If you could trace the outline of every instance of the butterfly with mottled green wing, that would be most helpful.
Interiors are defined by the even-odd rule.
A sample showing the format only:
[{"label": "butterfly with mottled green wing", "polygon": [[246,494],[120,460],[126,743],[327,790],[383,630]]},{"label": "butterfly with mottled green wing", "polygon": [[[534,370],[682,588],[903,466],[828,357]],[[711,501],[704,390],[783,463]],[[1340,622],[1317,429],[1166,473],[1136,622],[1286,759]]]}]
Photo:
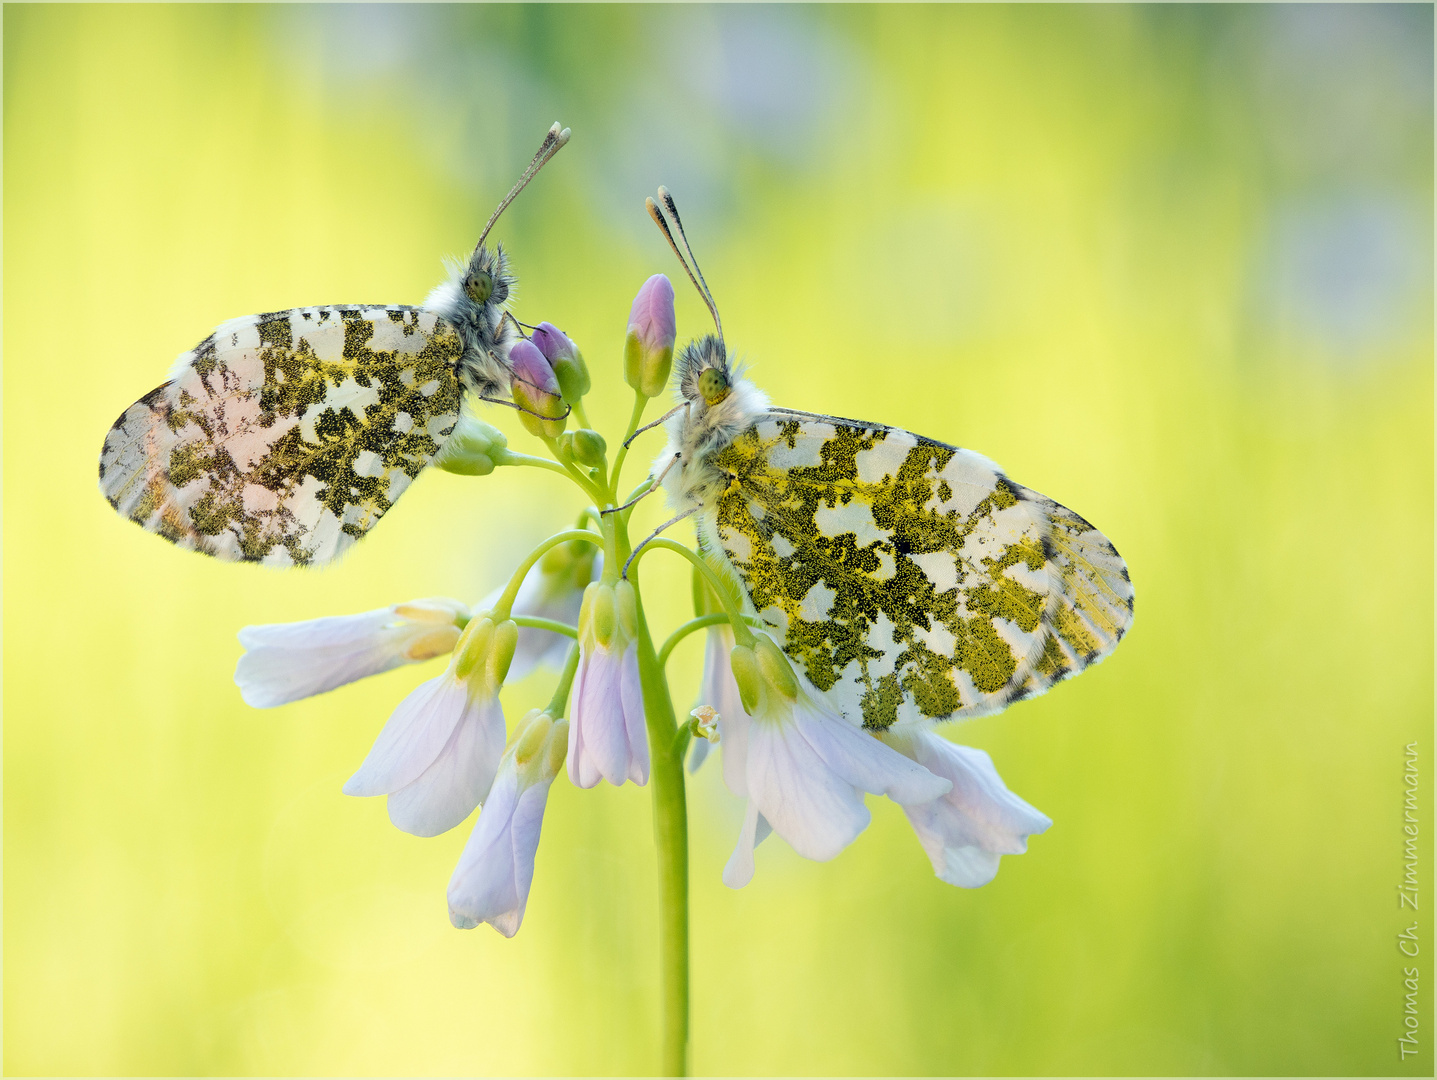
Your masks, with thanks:
[{"label": "butterfly with mottled green wing", "polygon": [[[1125,563],[1108,539],[1076,513],[1013,481],[982,455],[886,425],[770,407],[765,395],[731,368],[715,306],[695,262],[690,276],[710,307],[719,332],[689,344],[676,361],[680,405],[668,420],[669,442],[653,469],[680,515],[697,514],[700,546],[740,587],[744,597],[806,679],[848,718],[878,732],[899,723],[978,717],[1040,692],[1109,655],[1132,623],[1134,593]],[[657,205],[650,199],[649,211],[684,260]],[[670,195],[658,192],[682,239],[682,228]]]},{"label": "butterfly with mottled green wing", "polygon": [[985,715],[1044,690],[1110,654],[1132,622],[1133,590],[1124,561],[1104,535],[1069,509],[1013,481],[984,456],[885,425],[766,407],[760,391],[728,370],[721,340],[707,337],[680,357],[681,385],[695,384],[705,370],[718,371],[727,393],[710,402],[697,393],[671,422],[670,441],[656,468],[678,459],[665,482],[676,508],[698,507],[700,540],[715,562],[726,568],[795,665],[842,713],[876,731],[907,720],[940,720]]},{"label": "butterfly with mottled green wing", "polygon": [[292,309],[230,320],[177,359],[169,380],[123,411],[106,436],[98,467],[102,493],[120,514],[174,543],[220,558],[283,566],[328,563],[368,531],[441,450],[458,422],[464,392],[488,401],[508,393],[512,372],[508,353],[518,334],[506,307],[515,282],[501,244],[490,250],[484,241],[502,211],[570,136],[555,123],[524,174],[491,216],[469,260],[450,264],[450,274],[421,305],[340,305]]}]

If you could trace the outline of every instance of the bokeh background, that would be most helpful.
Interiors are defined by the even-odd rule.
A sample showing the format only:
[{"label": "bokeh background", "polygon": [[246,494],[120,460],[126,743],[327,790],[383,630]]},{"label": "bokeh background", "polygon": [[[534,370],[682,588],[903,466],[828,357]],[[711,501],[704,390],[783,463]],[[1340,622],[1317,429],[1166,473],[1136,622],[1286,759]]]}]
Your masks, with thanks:
[{"label": "bokeh background", "polygon": [[[647,790],[554,786],[527,919],[515,940],[448,926],[443,891],[469,828],[424,841],[392,829],[382,804],[339,794],[394,704],[433,670],[409,668],[272,712],[247,710],[231,683],[239,626],[354,611],[428,594],[476,600],[577,507],[556,477],[427,475],[339,566],[282,573],[182,553],[114,516],[96,491],[95,462],[107,425],[217,322],[242,313],[325,302],[419,302],[440,276],[440,255],[464,252],[553,119],[573,127],[573,140],[497,227],[521,275],[519,314],[562,324],[584,348],[598,379],[590,408],[613,436],[628,412],[617,363],[630,298],[649,273],[680,275],[641,202],[661,182],[676,194],[734,343],[778,404],[888,422],[977,449],[1100,525],[1129,560],[1138,595],[1135,630],[1108,662],[1050,694],[950,733],[990,752],[1008,784],[1056,821],[984,889],[938,883],[898,808],[872,799],[873,826],[836,861],[815,865],[770,840],[745,891],[719,884],[742,812],[710,766],[691,785],[695,1070],[708,1073],[1431,1074],[1431,917],[1400,909],[1404,746],[1418,745],[1421,881],[1431,883],[1433,462],[1433,24],[1432,7],[489,7],[35,6],[4,9],[4,1069],[11,1073],[643,1073],[657,1066],[656,887]],[[1404,990],[1396,934],[1417,919],[1420,938],[1420,1054],[1400,1059]],[[656,556],[645,575],[656,625],[686,618],[686,567]],[[673,663],[680,705],[697,686],[698,638]],[[505,691],[511,716],[548,698],[541,674]],[[680,334],[706,328],[698,300],[680,288]]]}]

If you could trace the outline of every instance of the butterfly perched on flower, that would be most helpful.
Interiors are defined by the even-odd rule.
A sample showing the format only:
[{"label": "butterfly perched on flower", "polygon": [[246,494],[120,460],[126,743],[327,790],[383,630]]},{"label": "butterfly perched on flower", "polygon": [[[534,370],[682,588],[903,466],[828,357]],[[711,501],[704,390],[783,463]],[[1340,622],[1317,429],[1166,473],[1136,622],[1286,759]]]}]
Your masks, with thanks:
[{"label": "butterfly perched on flower", "polygon": [[[667,420],[668,444],[653,468],[680,516],[697,515],[698,540],[712,562],[728,572],[793,663],[844,717],[880,733],[898,724],[982,716],[1045,690],[1110,654],[1132,622],[1134,593],[1124,561],[1108,539],[1079,515],[1007,477],[997,465],[980,454],[890,426],[775,407],[730,361],[715,305],[695,261],[689,275],[711,309],[718,332],[688,344],[675,363],[680,404]],[[689,270],[661,210],[649,199],[649,211]],[[671,197],[661,187],[659,196],[681,238],[684,233]]]},{"label": "butterfly perched on flower", "polygon": [[100,489],[118,513],[181,546],[221,558],[283,566],[330,562],[369,530],[440,451],[460,419],[463,394],[490,401],[509,392],[512,375],[509,352],[519,333],[506,309],[515,281],[502,245],[490,249],[484,242],[500,214],[540,168],[568,141],[570,131],[555,123],[525,173],[490,218],[470,259],[449,265],[450,274],[421,305],[340,305],[299,308],[232,319],[178,358],[168,381],[126,409],[106,435],[99,466]]}]

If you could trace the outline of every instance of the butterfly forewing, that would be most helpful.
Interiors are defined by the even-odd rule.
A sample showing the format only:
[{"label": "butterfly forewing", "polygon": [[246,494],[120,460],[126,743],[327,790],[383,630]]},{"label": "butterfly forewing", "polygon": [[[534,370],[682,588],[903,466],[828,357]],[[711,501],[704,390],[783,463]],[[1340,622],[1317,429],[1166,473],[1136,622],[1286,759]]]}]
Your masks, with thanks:
[{"label": "butterfly forewing", "polygon": [[880,425],[774,409],[714,455],[713,464],[731,477],[708,524],[706,542],[723,549],[762,619],[773,626],[791,660],[847,715],[876,730],[903,720],[969,717],[993,712],[1020,698],[1036,694],[1111,652],[1132,619],[1132,588],[1122,559],[1102,534],[1063,506],[1008,480],[994,464],[978,454]]},{"label": "butterfly forewing", "polygon": [[463,348],[455,331],[429,311],[403,306],[336,306],[295,309],[231,320],[178,360],[169,380],[126,410],[107,434],[99,468],[101,490],[120,514],[180,545],[222,558],[278,565],[322,563],[333,559],[375,524],[447,439],[459,417],[461,390],[455,367]]}]

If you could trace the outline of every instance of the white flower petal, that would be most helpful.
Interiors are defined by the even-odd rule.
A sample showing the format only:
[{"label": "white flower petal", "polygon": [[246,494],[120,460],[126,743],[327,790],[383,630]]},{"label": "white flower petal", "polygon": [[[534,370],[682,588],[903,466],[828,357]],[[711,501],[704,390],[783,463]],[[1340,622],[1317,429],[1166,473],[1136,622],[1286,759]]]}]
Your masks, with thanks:
[{"label": "white flower petal", "polygon": [[447,894],[451,921],[458,928],[470,928],[487,921],[506,937],[512,937],[520,927],[532,881],[535,857],[551,778],[528,786],[521,784],[510,759],[502,768],[450,881]]},{"label": "white flower petal", "polygon": [[447,672],[418,686],[396,708],[360,767],[344,786],[343,793],[358,796],[372,796],[392,793],[415,781],[433,764],[445,747],[469,704],[467,688]]},{"label": "white flower petal", "polygon": [[797,727],[814,751],[833,772],[854,786],[870,793],[884,795],[899,803],[926,802],[940,797],[950,790],[951,783],[901,754],[860,728],[853,726],[835,714],[804,708],[801,698],[794,717]]},{"label": "white flower petal", "polygon": [[927,731],[900,737],[898,745],[910,751],[920,764],[952,781],[952,791],[933,801],[903,807],[940,879],[964,887],[978,887],[990,881],[998,872],[1000,855],[1025,853],[1028,835],[1045,831],[1052,821],[1006,788],[986,752],[972,748],[960,746]]},{"label": "white flower petal", "polygon": [[[732,672],[730,653],[734,643],[733,629],[727,623],[708,628],[703,676],[696,705],[706,705],[714,709],[722,719],[739,724],[751,719],[743,708],[740,694]],[[706,740],[695,740],[688,767],[690,773],[695,773],[708,756],[710,745]]]},{"label": "white flower petal", "polygon": [[760,720],[748,726],[747,782],[750,798],[776,830],[803,857],[821,861],[833,858],[865,828],[871,819],[860,790],[829,768],[793,723],[776,723]]},{"label": "white flower petal", "polygon": [[627,745],[626,750],[628,762],[627,777],[639,786],[646,785],[649,773],[649,758],[641,684],[638,666],[636,644],[630,644],[622,659],[621,676],[621,697],[624,713],[624,722]]},{"label": "white flower petal", "polygon": [[753,802],[749,800],[736,847],[724,869],[722,879],[726,886],[736,889],[746,886],[754,875],[753,849],[771,834],[771,826]]},{"label": "white flower petal", "polygon": [[[404,664],[448,652],[459,636],[459,628],[450,620],[465,608],[456,601],[436,599],[359,613],[294,623],[247,626],[238,633],[239,641],[247,651],[238,661],[234,678],[246,703],[256,708],[269,708],[295,701]],[[431,614],[433,618],[412,618],[399,614],[395,607],[410,607]]]},{"label": "white flower petal", "polygon": [[496,697],[470,706],[436,760],[419,778],[388,796],[388,810],[391,821],[402,830],[418,836],[436,836],[462,823],[486,796],[493,782],[505,748],[505,724],[502,709]]}]

